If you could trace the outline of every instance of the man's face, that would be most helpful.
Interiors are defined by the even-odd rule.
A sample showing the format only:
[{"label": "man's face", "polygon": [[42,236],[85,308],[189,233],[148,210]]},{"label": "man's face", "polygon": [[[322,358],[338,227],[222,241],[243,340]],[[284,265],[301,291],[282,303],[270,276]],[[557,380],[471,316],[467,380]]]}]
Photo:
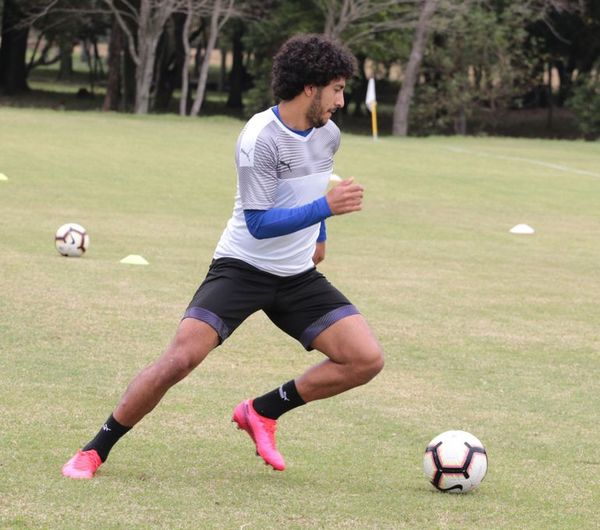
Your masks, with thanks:
[{"label": "man's face", "polygon": [[316,92],[310,105],[307,111],[307,118],[311,127],[323,127],[336,111],[344,106],[344,97],[343,93],[345,86],[345,79],[340,78],[330,82],[326,87],[316,87]]}]

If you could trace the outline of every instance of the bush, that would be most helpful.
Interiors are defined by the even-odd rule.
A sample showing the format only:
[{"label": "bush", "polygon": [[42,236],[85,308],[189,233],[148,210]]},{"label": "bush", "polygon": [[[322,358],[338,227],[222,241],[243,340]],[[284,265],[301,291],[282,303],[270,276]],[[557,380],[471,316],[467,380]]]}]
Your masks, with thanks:
[{"label": "bush", "polygon": [[595,73],[579,75],[571,96],[566,103],[576,115],[578,123],[578,127],[584,138],[591,141],[600,138],[600,74],[596,68]]}]

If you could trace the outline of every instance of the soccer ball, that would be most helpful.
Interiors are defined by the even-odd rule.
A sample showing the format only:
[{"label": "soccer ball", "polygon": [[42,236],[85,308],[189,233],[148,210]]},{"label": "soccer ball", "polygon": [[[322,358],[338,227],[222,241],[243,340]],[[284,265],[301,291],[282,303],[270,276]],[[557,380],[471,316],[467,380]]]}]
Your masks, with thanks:
[{"label": "soccer ball", "polygon": [[89,246],[90,239],[84,227],[75,223],[67,223],[58,228],[55,235],[55,242],[56,248],[61,255],[68,257],[78,257],[82,256]]},{"label": "soccer ball", "polygon": [[467,432],[458,430],[445,431],[433,439],[426,448],[423,460],[424,473],[434,487],[441,491],[457,493],[464,493],[477,487],[485,477],[487,470],[487,454],[485,448],[478,438]]}]

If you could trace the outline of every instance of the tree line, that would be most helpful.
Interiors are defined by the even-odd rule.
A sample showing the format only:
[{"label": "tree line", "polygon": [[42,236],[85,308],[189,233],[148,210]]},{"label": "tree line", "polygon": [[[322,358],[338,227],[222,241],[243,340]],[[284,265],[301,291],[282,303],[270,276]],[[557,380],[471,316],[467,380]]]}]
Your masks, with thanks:
[{"label": "tree line", "polygon": [[[592,139],[600,135],[600,3],[596,0],[153,0],[0,0],[2,27],[0,46],[0,92],[11,95],[28,90],[28,73],[40,66],[59,63],[59,73],[69,71],[75,42],[83,46],[92,77],[106,84],[103,109],[141,113],[170,109],[176,90],[180,94],[178,110],[181,115],[197,116],[203,111],[213,51],[219,49],[222,60],[218,86],[228,94],[226,106],[251,113],[274,103],[269,89],[271,58],[282,42],[295,32],[319,32],[344,42],[354,52],[360,65],[358,77],[349,84],[348,98],[355,113],[363,112],[368,76],[374,76],[393,113],[393,134],[403,136],[410,131],[467,133],[474,116],[485,114],[492,123],[501,120],[507,109],[538,105],[551,109],[568,105],[577,113],[584,135]],[[108,43],[108,59],[103,62],[97,44]]]}]

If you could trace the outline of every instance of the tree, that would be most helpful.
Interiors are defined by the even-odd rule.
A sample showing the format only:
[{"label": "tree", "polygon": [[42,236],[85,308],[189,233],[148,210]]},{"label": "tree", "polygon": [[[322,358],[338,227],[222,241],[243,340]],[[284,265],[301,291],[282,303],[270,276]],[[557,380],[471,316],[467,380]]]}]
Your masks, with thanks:
[{"label": "tree", "polygon": [[4,0],[3,6],[2,29],[2,37],[0,47],[0,87],[6,94],[13,94],[29,90],[27,82],[26,53],[30,26],[24,23],[27,17],[27,12],[22,3],[15,0]]},{"label": "tree", "polygon": [[[215,48],[218,36],[225,23],[234,13],[234,9],[235,0],[213,0],[207,3],[204,7],[210,9],[210,22],[208,25],[208,30],[207,41],[199,73],[196,92],[193,105],[189,114],[196,117],[199,113],[204,100],[209,67],[212,54]],[[187,67],[189,64],[189,46],[186,50],[186,55],[184,79],[182,83],[182,90],[187,96]],[[188,21],[191,16],[191,2],[188,0]],[[184,43],[188,37],[184,31]],[[180,113],[186,108],[180,106]],[[189,26],[186,19],[186,24],[189,32]]]},{"label": "tree", "polygon": [[544,15],[529,22],[526,27],[528,34],[526,47],[528,52],[538,59],[536,66],[537,71],[531,74],[539,74],[549,66],[555,68],[559,75],[560,83],[557,103],[561,106],[571,93],[572,83],[577,73],[589,73],[594,67],[595,62],[600,56],[600,3],[590,0],[582,0],[578,6],[566,6],[560,5],[551,10],[547,9]]},{"label": "tree", "polygon": [[103,111],[109,111],[129,110],[133,109],[135,90],[135,65],[129,53],[126,41],[126,36],[118,22],[114,18],[110,35],[108,54],[108,70],[106,92],[103,104]]},{"label": "tree", "polygon": [[184,13],[177,12],[173,14],[166,24],[158,45],[153,84],[151,95],[153,110],[164,111],[168,110],[174,91],[181,86],[182,73],[186,59],[183,35],[186,17]]},{"label": "tree", "polygon": [[[347,100],[355,102],[354,115],[361,115],[368,83],[365,70],[368,63],[374,66],[375,71],[370,75],[381,74],[387,68],[383,65],[389,65],[398,61],[398,53],[404,43],[403,30],[414,27],[416,7],[420,0],[312,0],[323,17],[323,33],[346,44],[356,56],[359,66],[357,77],[348,83],[348,95]],[[337,116],[341,121],[348,108],[344,107],[344,111]]]},{"label": "tree", "polygon": [[410,121],[419,124],[420,132],[431,131],[452,131],[458,134],[466,134],[469,122],[477,110],[494,128],[505,112],[516,100],[516,95],[527,90],[531,83],[529,74],[531,63],[530,57],[524,52],[523,45],[527,35],[520,10],[521,6],[507,5],[501,8],[491,2],[476,1],[456,8],[441,4],[433,28],[433,36],[420,71],[424,82],[419,85],[411,114],[417,118]]},{"label": "tree", "polygon": [[[32,69],[39,65],[47,65],[59,62],[58,79],[69,78],[73,72],[73,62],[72,57],[75,43],[79,43],[83,51],[83,56],[88,64],[90,75],[90,82],[92,89],[101,66],[97,45],[98,39],[105,34],[109,27],[109,21],[107,16],[92,14],[91,10],[95,7],[95,0],[53,0],[30,14],[30,19],[34,28],[38,34],[38,38],[29,62],[28,69]],[[37,51],[41,41],[45,43],[39,57]],[[53,57],[48,57],[49,52],[53,48],[58,50]]]},{"label": "tree", "polygon": [[193,9],[192,0],[187,0],[185,19],[182,34],[182,41],[184,52],[184,64],[182,70],[181,93],[179,110],[179,114],[183,116],[187,115],[189,85],[189,67],[191,52],[190,35],[193,18]]},{"label": "tree", "polygon": [[413,11],[419,0],[313,0],[316,6],[322,13],[324,17],[324,24],[323,33],[329,37],[343,41],[347,46],[354,46],[360,41],[381,33],[411,27],[413,23]]},{"label": "tree", "polygon": [[595,68],[591,72],[580,75],[576,81],[574,90],[572,95],[568,101],[569,106],[574,112],[578,119],[578,126],[581,133],[586,140],[592,141],[600,138],[600,60]]},{"label": "tree", "polygon": [[[53,64],[61,60],[59,76],[71,74],[71,57],[75,41],[82,41],[84,46],[91,43],[94,59],[89,54],[90,78],[92,89],[99,62],[97,46],[97,36],[105,32],[106,26],[103,17],[92,17],[89,12],[96,0],[11,0],[5,0],[5,16],[3,20],[3,34],[0,52],[0,82],[8,93],[12,93],[27,90],[27,76],[36,66]],[[26,61],[28,36],[32,27],[37,35],[37,39],[28,62]],[[58,52],[51,56],[50,52],[58,47]]]},{"label": "tree", "polygon": [[[185,54],[184,69],[187,69],[190,50],[189,43],[189,32],[192,19],[200,14],[210,13],[211,19],[205,66],[201,67],[198,92],[192,112],[198,113],[203,99],[210,56],[215,45],[219,30],[232,12],[232,8],[235,0],[141,0],[136,4],[127,0],[103,0],[116,18],[126,36],[130,55],[136,66],[136,83],[134,113],[145,114],[150,110],[152,84],[155,77],[155,67],[159,42],[167,23],[175,13],[185,13],[188,20],[184,25],[183,35]],[[187,96],[187,83],[185,88]]]},{"label": "tree", "polygon": [[404,75],[401,89],[398,96],[394,110],[393,125],[393,135],[406,136],[408,131],[408,119],[411,101],[414,93],[414,89],[417,82],[420,65],[422,60],[433,16],[437,7],[437,0],[423,0],[421,6],[409,60],[404,71]]},{"label": "tree", "polygon": [[[439,0],[429,15],[425,9],[436,0],[423,0],[422,7],[414,38],[410,57],[404,72],[403,84],[396,102],[393,129],[394,134],[405,136],[408,131],[411,102],[417,88],[421,95],[417,94],[420,105],[419,122],[424,123],[424,116],[433,124],[435,131],[453,125],[454,131],[462,134],[466,132],[468,119],[477,108],[486,108],[493,119],[497,118],[527,87],[531,72],[532,58],[540,51],[534,46],[528,55],[524,50],[526,27],[538,20],[551,29],[554,15],[573,9],[573,3],[566,0],[526,0],[520,3],[494,0]],[[425,65],[421,68],[429,33],[434,35],[433,43],[427,55]],[[425,79],[424,84],[419,84],[420,77]]]},{"label": "tree", "polygon": [[[231,71],[229,77],[229,91],[226,107],[240,109],[244,106],[242,97],[245,81],[248,75],[244,64],[244,45],[243,38],[247,28],[246,22],[240,17],[239,17],[228,25],[229,30],[228,32],[231,43],[231,50],[232,60]],[[224,52],[222,56],[224,59]]]},{"label": "tree", "polygon": [[134,112],[138,114],[147,114],[150,108],[150,95],[153,78],[158,43],[166,23],[173,13],[185,7],[187,0],[140,0],[138,5],[126,0],[103,0],[114,15],[126,37],[130,55],[136,66],[136,83]]}]

